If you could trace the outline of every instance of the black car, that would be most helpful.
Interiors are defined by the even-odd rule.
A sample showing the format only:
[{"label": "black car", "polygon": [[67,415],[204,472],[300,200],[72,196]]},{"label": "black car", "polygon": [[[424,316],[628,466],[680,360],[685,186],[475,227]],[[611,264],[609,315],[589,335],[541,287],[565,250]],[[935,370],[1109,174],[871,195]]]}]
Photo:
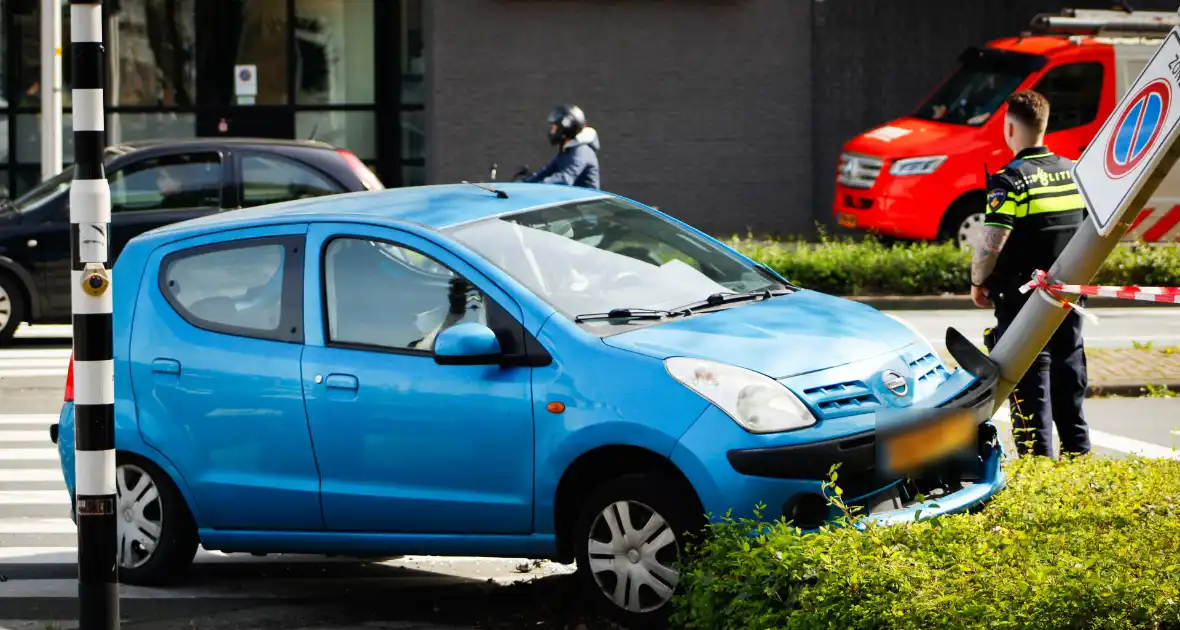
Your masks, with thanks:
[{"label": "black car", "polygon": [[[108,259],[111,268],[126,243],[139,234],[158,227],[219,212],[303,198],[385,188],[377,177],[351,152],[315,141],[216,138],[133,142],[107,148],[104,158],[111,194],[111,218]],[[16,200],[0,199],[0,347],[9,342],[20,323],[41,324],[70,323],[71,303],[69,184],[74,172],[70,166],[60,174],[45,181]]]}]

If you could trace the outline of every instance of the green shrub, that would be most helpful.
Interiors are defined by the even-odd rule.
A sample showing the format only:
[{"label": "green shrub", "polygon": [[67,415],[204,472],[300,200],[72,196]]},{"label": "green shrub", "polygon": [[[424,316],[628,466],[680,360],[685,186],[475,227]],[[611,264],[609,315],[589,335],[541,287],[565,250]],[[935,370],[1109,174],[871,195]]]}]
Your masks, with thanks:
[{"label": "green shrub", "polygon": [[[1061,461],[1026,457],[1006,464],[1010,485],[980,511],[891,526],[866,525],[863,531],[839,525],[805,535],[784,523],[725,520],[709,527],[699,546],[692,546],[681,576],[673,623],[697,629],[858,628],[1180,628],[1180,461],[1086,457]],[[862,518],[855,514],[844,519],[844,526]]]},{"label": "green shrub", "polygon": [[[734,239],[732,243],[739,251],[767,265],[800,286],[831,294],[849,296],[886,295],[938,295],[946,293],[965,294],[969,289],[970,253],[950,243],[915,242],[886,246],[875,240],[825,239],[818,243],[765,243],[750,239]],[[1095,280],[1098,285],[1180,286],[1180,246],[1127,244],[1118,246],[1108,258]]]}]

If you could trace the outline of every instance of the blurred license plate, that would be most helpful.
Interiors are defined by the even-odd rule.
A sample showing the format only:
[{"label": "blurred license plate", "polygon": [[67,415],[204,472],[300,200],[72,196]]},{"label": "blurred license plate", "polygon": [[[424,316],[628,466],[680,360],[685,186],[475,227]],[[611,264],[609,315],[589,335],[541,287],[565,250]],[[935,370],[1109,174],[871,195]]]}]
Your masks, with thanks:
[{"label": "blurred license plate", "polygon": [[939,416],[884,437],[885,467],[894,473],[906,473],[943,459],[971,446],[977,437],[977,429],[974,414],[969,411],[963,410]]},{"label": "blurred license plate", "polygon": [[846,227],[856,227],[857,223],[857,217],[855,214],[844,212],[838,214],[838,221],[841,226]]}]

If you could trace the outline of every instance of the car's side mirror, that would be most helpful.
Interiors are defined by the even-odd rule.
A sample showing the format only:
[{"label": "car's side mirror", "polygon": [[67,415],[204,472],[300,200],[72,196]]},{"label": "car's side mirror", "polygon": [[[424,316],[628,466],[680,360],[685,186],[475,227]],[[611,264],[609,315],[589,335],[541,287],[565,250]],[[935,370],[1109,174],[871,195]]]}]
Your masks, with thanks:
[{"label": "car's side mirror", "polygon": [[433,352],[434,360],[441,365],[483,365],[500,363],[502,356],[502,349],[494,331],[485,325],[473,322],[465,322],[453,326],[439,333],[435,340]]}]

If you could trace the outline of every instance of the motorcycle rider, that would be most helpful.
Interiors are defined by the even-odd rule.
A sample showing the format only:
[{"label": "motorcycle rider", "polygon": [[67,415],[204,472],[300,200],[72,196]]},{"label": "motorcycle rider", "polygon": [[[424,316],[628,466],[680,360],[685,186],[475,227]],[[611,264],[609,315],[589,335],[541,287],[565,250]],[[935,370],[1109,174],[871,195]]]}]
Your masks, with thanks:
[{"label": "motorcycle rider", "polygon": [[520,181],[535,183],[555,183],[595,189],[600,189],[600,173],[597,153],[601,147],[597,132],[594,128],[587,125],[584,112],[576,105],[567,104],[553,108],[548,118],[550,143],[559,147],[557,154],[548,165],[536,173],[528,174],[526,169],[519,174]]}]

